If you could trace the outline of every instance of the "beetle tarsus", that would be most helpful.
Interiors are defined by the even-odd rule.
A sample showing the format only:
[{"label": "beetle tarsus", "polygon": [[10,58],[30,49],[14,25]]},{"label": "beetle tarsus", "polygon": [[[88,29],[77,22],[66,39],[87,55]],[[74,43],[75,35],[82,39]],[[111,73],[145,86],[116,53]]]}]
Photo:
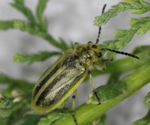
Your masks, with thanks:
[{"label": "beetle tarsus", "polygon": [[105,71],[105,68],[103,68],[102,71]]},{"label": "beetle tarsus", "polygon": [[100,105],[101,104],[99,96],[97,94],[96,90],[93,91],[99,103],[97,104]]},{"label": "beetle tarsus", "polygon": [[78,125],[77,121],[75,117],[74,111],[71,111],[72,115],[73,118],[75,123],[77,124],[75,125]]}]

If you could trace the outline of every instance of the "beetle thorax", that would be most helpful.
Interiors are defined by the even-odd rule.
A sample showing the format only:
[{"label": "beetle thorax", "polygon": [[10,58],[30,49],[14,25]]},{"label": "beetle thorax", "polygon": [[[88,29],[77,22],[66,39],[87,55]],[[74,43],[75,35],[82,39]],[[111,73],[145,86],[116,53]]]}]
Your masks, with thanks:
[{"label": "beetle thorax", "polygon": [[[81,61],[86,64],[86,65],[91,66],[98,61],[98,53],[102,52],[101,51],[99,47],[95,44],[91,42],[87,43],[89,44],[85,44],[75,43],[75,47],[74,50],[76,54],[77,54],[80,59],[80,61]],[[92,48],[93,45],[96,45],[94,47],[96,48]]]}]

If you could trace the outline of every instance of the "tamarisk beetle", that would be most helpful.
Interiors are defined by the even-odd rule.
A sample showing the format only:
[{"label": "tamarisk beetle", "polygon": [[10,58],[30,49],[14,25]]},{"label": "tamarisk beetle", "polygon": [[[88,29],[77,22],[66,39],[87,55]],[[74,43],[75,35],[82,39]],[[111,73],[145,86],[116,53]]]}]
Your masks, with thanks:
[{"label": "tamarisk beetle", "polygon": [[[75,116],[74,112],[75,106],[75,98],[77,93],[77,89],[87,75],[88,73],[90,77],[90,81],[92,88],[93,92],[97,99],[99,103],[100,104],[101,104],[100,99],[97,94],[96,91],[91,73],[89,69],[88,70],[88,66],[93,66],[97,69],[101,71],[104,71],[106,67],[105,66],[105,61],[109,61],[107,60],[103,60],[101,65],[96,64],[97,60],[102,57],[102,51],[110,51],[132,57],[138,59],[140,58],[136,56],[129,53],[114,50],[107,48],[101,48],[97,45],[99,41],[101,31],[101,27],[99,27],[98,34],[96,41],[96,43],[94,43],[90,41],[86,44],[75,43],[75,48],[66,50],[63,55],[48,68],[41,77],[38,81],[33,90],[32,96],[32,100],[31,104],[33,109],[34,110],[39,113],[47,113],[57,108],[73,93],[72,100],[72,110],[71,110],[74,121],[76,125],[78,125]],[[106,6],[106,3],[103,8],[102,12],[103,14]]]}]

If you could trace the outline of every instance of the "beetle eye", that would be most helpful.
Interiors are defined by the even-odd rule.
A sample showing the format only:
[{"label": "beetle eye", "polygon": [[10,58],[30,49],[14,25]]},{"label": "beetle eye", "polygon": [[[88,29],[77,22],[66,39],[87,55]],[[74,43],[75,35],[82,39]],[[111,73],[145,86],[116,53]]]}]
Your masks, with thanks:
[{"label": "beetle eye", "polygon": [[103,55],[101,53],[98,53],[98,58],[99,58]]},{"label": "beetle eye", "polygon": [[96,45],[92,45],[92,48],[97,48],[97,46]]}]

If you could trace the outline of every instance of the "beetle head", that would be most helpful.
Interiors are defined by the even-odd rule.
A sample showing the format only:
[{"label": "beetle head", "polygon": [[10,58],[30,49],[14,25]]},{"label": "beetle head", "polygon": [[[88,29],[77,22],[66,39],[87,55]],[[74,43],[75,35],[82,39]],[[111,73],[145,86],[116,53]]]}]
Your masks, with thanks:
[{"label": "beetle head", "polygon": [[97,62],[98,61],[98,57],[99,59],[102,55],[100,47],[96,44],[90,41],[86,44],[75,43],[75,49],[74,47],[75,52],[79,57],[82,62],[89,66],[90,66]]}]

